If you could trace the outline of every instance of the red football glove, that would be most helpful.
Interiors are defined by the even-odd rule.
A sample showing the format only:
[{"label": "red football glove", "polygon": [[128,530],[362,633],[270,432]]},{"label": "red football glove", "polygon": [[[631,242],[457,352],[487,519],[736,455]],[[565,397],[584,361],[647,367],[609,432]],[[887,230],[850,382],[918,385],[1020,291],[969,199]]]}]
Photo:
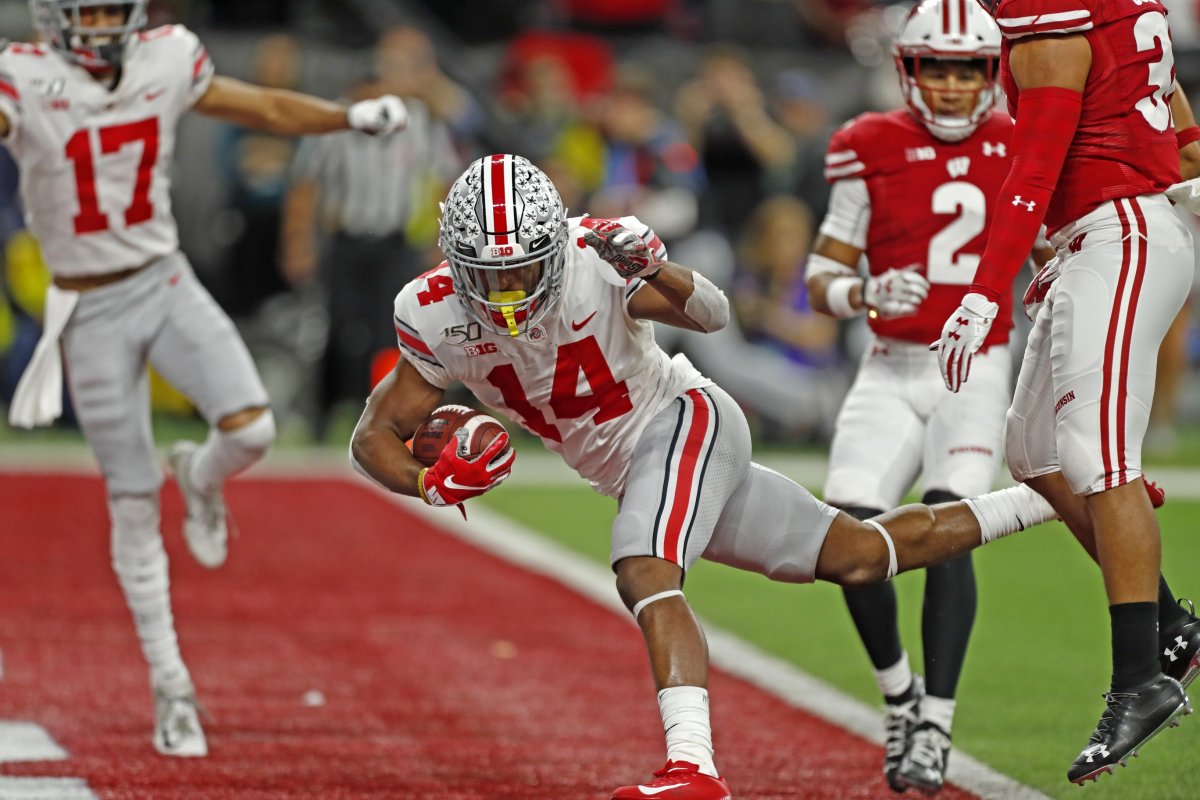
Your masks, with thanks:
[{"label": "red football glove", "polygon": [[418,477],[418,487],[421,497],[431,506],[446,506],[459,504],[466,500],[479,496],[498,485],[510,475],[515,456],[515,450],[509,447],[509,435],[501,432],[480,455],[468,459],[459,455],[457,450],[458,442],[453,439],[447,443],[434,466],[421,470]]},{"label": "red football glove", "polygon": [[647,278],[658,272],[662,265],[662,261],[643,239],[614,220],[594,220],[590,228],[582,234],[584,242],[595,250],[600,257],[611,265],[621,277],[628,279],[636,277]]}]

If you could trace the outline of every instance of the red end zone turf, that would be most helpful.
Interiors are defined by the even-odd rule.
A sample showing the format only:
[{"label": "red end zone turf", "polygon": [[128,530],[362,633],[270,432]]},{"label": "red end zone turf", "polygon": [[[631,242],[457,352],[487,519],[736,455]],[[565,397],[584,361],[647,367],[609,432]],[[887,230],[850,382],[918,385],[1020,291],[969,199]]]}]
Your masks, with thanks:
[{"label": "red end zone turf", "polygon": [[[625,620],[551,581],[510,565],[431,528],[365,487],[337,480],[238,480],[227,495],[239,530],[227,566],[211,573],[191,562],[180,540],[180,499],[171,485],[163,493],[177,628],[202,701],[210,713],[208,759],[178,760],[158,756],[150,745],[151,705],[145,670],[130,621],[108,563],[103,486],[94,478],[0,473],[0,640],[4,671],[0,687],[0,719],[38,722],[70,753],[64,761],[0,763],[0,776],[82,777],[102,800],[220,800],[406,798],[605,798],[615,786],[647,778],[665,760],[658,716],[640,633]],[[890,796],[881,778],[880,749],[738,680],[717,672],[711,679],[718,762],[738,798],[868,798]],[[971,796],[950,786],[939,797],[957,800]]]}]

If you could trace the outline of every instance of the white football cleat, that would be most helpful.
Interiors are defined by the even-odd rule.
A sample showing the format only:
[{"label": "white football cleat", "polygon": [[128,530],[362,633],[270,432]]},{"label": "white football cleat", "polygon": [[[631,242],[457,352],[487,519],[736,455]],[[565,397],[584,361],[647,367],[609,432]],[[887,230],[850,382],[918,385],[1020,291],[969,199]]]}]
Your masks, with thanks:
[{"label": "white football cleat", "polygon": [[153,736],[153,743],[156,750],[163,755],[179,757],[205,757],[208,753],[206,739],[198,718],[197,705],[194,693],[190,691],[181,695],[169,696],[161,690],[156,690],[154,698],[155,704],[155,726]]},{"label": "white football cleat", "polygon": [[170,448],[168,459],[186,505],[186,515],[183,526],[184,537],[190,552],[197,562],[210,569],[217,568],[225,562],[228,552],[228,530],[226,520],[226,508],[220,491],[209,493],[201,492],[192,482],[190,475],[191,461],[198,448],[196,443],[188,441],[178,441]]}]

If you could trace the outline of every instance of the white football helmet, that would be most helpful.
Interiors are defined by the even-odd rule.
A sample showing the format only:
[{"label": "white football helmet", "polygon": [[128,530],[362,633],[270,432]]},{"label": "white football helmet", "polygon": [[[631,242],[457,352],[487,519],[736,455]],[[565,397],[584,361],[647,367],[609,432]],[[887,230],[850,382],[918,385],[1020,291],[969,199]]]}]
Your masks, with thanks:
[{"label": "white football helmet", "polygon": [[[950,142],[960,141],[971,135],[994,106],[998,92],[996,81],[1001,42],[1001,35],[991,16],[974,0],[923,0],[912,9],[894,43],[893,53],[905,101],[912,112],[935,137]],[[921,76],[921,63],[931,61],[980,61],[985,69],[986,85],[976,93],[974,108],[966,117],[935,115],[922,97]]]},{"label": "white football helmet", "polygon": [[566,212],[556,188],[542,171],[520,155],[496,154],[474,161],[452,186],[441,209],[439,245],[452,270],[454,286],[460,300],[478,320],[514,337],[532,328],[553,306],[561,294],[567,238]]},{"label": "white football helmet", "polygon": [[[104,70],[118,66],[121,62],[130,39],[147,24],[147,8],[149,0],[29,0],[34,26],[45,41],[69,59],[89,70]],[[105,27],[83,27],[80,12],[86,7],[122,7],[125,12],[124,22],[120,25]]]}]

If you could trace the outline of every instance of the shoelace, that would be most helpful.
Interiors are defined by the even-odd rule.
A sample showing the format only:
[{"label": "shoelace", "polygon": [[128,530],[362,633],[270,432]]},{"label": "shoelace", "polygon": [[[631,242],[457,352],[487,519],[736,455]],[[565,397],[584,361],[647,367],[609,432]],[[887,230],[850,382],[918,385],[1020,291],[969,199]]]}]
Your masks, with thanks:
[{"label": "shoelace", "polygon": [[902,757],[905,748],[910,726],[917,722],[915,711],[918,700],[914,699],[905,703],[887,706],[885,718],[885,754],[889,757]]},{"label": "shoelace", "polygon": [[1095,731],[1089,740],[1090,743],[1101,743],[1111,731],[1116,719],[1116,713],[1119,708],[1127,704],[1137,697],[1137,693],[1107,692],[1102,695],[1106,702],[1106,708],[1100,718]]},{"label": "shoelace", "polygon": [[945,754],[949,749],[951,742],[942,732],[934,728],[928,728],[916,731],[913,736],[913,748],[910,756],[911,760],[922,766],[933,769],[942,770]]}]

